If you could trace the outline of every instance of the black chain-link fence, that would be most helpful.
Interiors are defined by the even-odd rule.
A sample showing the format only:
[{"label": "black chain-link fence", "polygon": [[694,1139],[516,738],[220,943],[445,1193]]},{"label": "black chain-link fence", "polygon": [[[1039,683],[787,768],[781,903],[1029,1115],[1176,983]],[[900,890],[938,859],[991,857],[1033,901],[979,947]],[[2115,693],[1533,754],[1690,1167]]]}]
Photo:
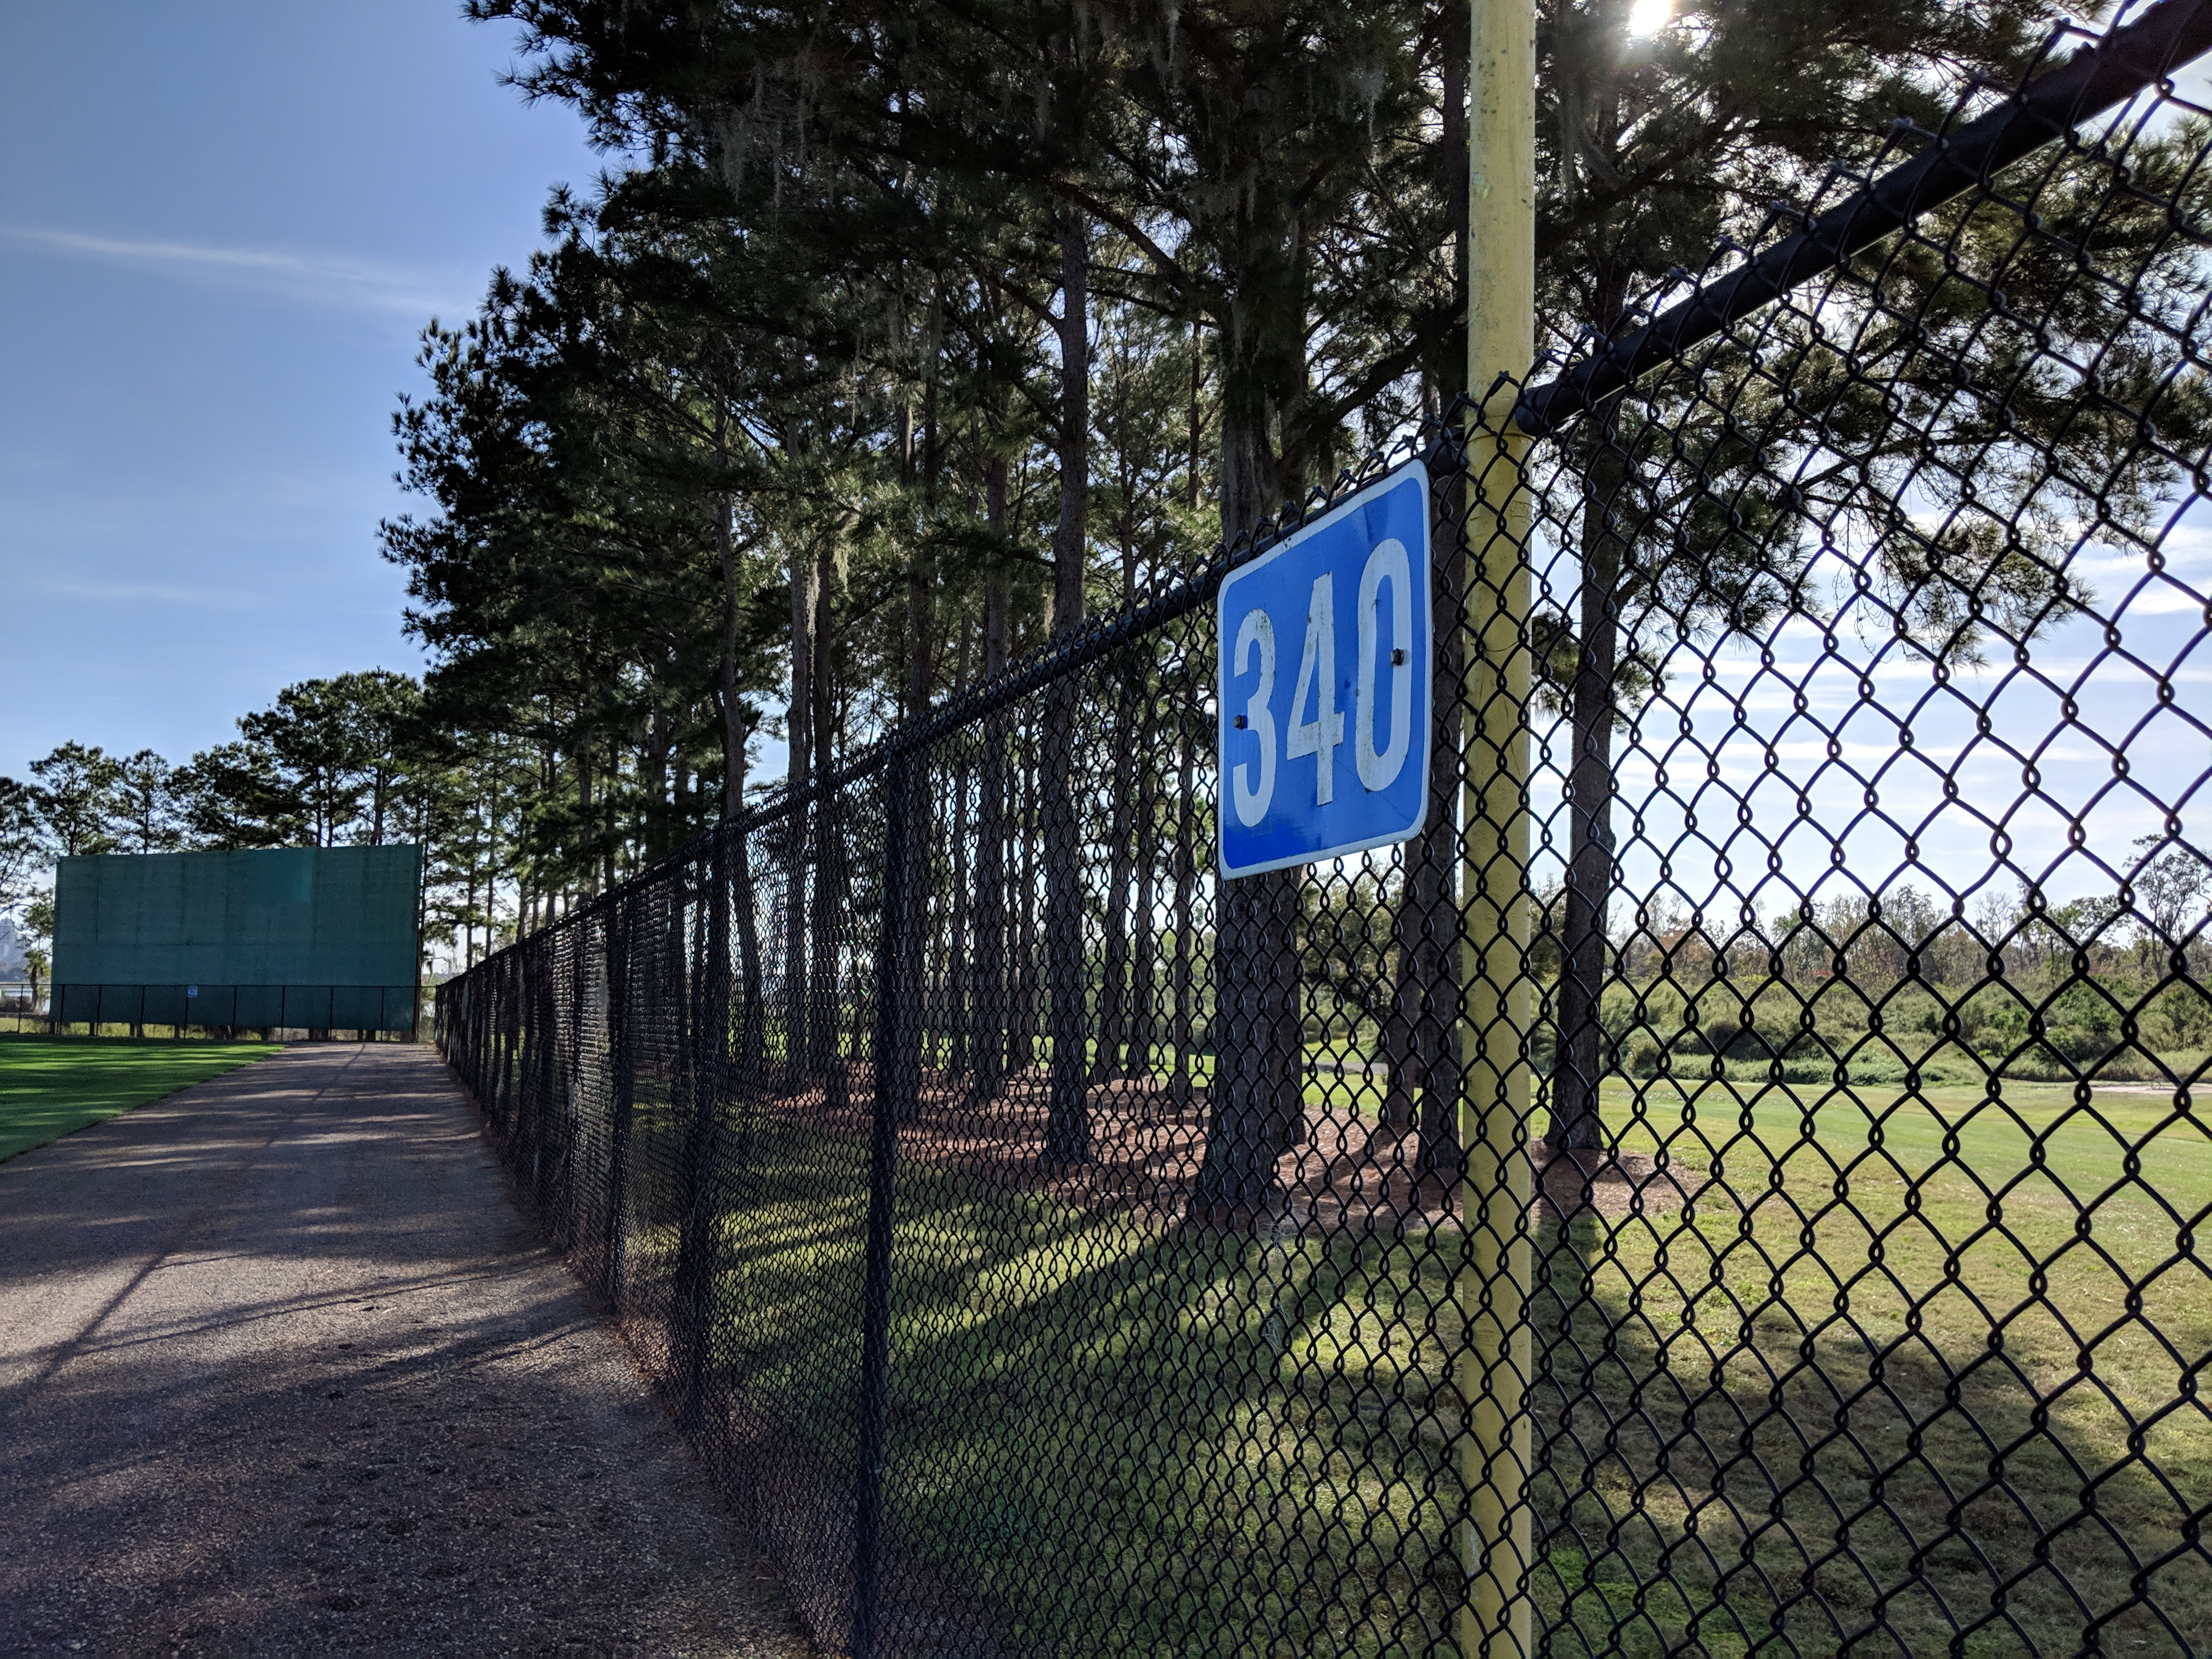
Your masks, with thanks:
[{"label": "black chain-link fence", "polygon": [[0,1032],[46,1031],[49,1024],[47,987],[27,981],[0,981]]},{"label": "black chain-link fence", "polygon": [[[2206,45],[2212,9],[2168,0],[2014,96],[1978,88],[1943,136],[1911,132],[1655,317],[1528,392],[1502,434],[1468,413],[1419,439],[1434,482],[1433,791],[1427,829],[1396,848],[1228,883],[1218,878],[1217,589],[1261,542],[1050,652],[440,988],[440,1038],[548,1227],[611,1304],[703,1456],[750,1518],[825,1648],[859,1654],[2194,1654],[2211,1650],[2211,1129],[2199,1105],[2212,1031],[2200,794],[2212,772],[2209,623],[2212,126],[2165,76]],[[1283,534],[1383,473],[1382,457],[1270,528]]]},{"label": "black chain-link fence", "polygon": [[[26,994],[14,1000],[15,1017],[27,1028],[35,1001],[38,1029],[57,1035],[185,1036],[193,1032],[228,1040],[242,1031],[305,1031],[318,1038],[340,1030],[362,1042],[386,1036],[413,1041],[421,994],[415,986],[60,983],[46,986],[37,999]],[[0,987],[0,1018],[7,1018],[12,1006],[8,987]]]}]

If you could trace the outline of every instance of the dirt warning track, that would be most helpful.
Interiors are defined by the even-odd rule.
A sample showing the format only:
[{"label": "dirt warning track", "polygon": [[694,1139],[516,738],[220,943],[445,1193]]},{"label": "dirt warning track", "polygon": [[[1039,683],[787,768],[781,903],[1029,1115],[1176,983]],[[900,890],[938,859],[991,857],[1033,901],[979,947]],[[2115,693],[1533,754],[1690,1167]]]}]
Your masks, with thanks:
[{"label": "dirt warning track", "polygon": [[411,1046],[296,1048],[0,1165],[0,1654],[623,1654],[799,1658],[811,1652],[778,1594],[611,1335],[510,1201],[468,1108],[433,1054]]}]

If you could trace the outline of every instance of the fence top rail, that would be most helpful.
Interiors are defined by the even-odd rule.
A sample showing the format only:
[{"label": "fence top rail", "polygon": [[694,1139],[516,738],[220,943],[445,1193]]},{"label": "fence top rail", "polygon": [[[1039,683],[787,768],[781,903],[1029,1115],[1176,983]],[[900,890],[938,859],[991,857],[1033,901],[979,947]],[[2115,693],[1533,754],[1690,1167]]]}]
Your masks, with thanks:
[{"label": "fence top rail", "polygon": [[[2087,41],[2059,66],[2027,79],[1999,106],[1963,126],[1930,135],[1900,121],[1890,143],[1917,137],[1933,139],[1929,148],[1680,301],[1644,325],[1604,343],[1557,378],[1529,388],[1515,406],[1513,420],[1528,436],[1547,436],[1643,376],[1946,203],[1987,184],[1995,173],[2108,112],[2212,48],[2212,0],[2158,0],[2138,15]],[[2077,24],[2055,28],[2037,60],[2048,63],[2065,40],[2086,33]],[[1779,204],[1772,222],[1804,217]]]}]

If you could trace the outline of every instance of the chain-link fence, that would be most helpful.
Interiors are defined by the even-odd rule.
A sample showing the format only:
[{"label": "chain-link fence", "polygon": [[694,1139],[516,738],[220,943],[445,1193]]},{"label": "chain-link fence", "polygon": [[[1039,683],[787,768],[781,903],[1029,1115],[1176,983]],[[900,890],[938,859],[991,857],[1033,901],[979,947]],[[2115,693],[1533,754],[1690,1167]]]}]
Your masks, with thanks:
[{"label": "chain-link fence", "polygon": [[40,1027],[57,1034],[185,1036],[190,1034],[228,1038],[245,1030],[258,1031],[266,1039],[273,1033],[296,1030],[319,1037],[339,1031],[364,1042],[387,1036],[410,1041],[415,1038],[418,993],[413,986],[111,984],[60,983],[46,988]]},{"label": "chain-link fence", "polygon": [[49,1022],[47,987],[26,981],[0,981],[0,1030],[13,1033],[46,1030]]},{"label": "chain-link fence", "polygon": [[[2200,1239],[2212,1212],[2201,792],[2212,772],[2207,603],[2212,126],[2166,76],[2212,39],[2212,9],[2168,0],[2014,94],[1978,88],[1942,136],[1911,131],[1625,336],[1580,351],[1497,432],[1467,413],[1419,440],[1434,483],[1432,793],[1426,829],[1395,848],[1228,882],[1218,878],[1216,591],[1267,538],[1052,650],[440,988],[439,1036],[547,1225],[611,1303],[702,1454],[751,1520],[824,1646],[856,1654],[2198,1654],[2212,1633],[2212,1288]],[[1383,473],[1382,458],[1269,527],[1281,535]]]}]

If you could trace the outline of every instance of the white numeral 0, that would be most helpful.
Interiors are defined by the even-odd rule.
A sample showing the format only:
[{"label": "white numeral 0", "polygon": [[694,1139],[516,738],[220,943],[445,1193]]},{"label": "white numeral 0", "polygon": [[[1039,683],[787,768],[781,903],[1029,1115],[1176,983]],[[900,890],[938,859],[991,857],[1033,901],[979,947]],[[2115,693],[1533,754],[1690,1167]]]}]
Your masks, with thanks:
[{"label": "white numeral 0", "polygon": [[1255,787],[1247,782],[1250,763],[1238,764],[1232,778],[1233,805],[1239,822],[1248,827],[1258,824],[1268,811],[1275,782],[1277,736],[1274,720],[1268,706],[1273,686],[1276,661],[1275,639],[1271,620],[1264,609],[1255,608],[1246,613],[1240,625],[1232,659],[1234,672],[1240,677],[1248,671],[1248,661],[1255,645],[1259,653],[1259,685],[1247,702],[1246,714],[1250,731],[1259,744],[1258,781]]},{"label": "white numeral 0", "polygon": [[[1358,594],[1358,668],[1355,684],[1355,762],[1360,782],[1370,793],[1388,787],[1398,776],[1409,753],[1414,667],[1412,647],[1412,598],[1410,566],[1407,548],[1394,537],[1376,544],[1366,561]],[[1378,756],[1374,741],[1376,696],[1378,587],[1387,580],[1392,598],[1392,640],[1407,660],[1391,666],[1389,747]]]}]

